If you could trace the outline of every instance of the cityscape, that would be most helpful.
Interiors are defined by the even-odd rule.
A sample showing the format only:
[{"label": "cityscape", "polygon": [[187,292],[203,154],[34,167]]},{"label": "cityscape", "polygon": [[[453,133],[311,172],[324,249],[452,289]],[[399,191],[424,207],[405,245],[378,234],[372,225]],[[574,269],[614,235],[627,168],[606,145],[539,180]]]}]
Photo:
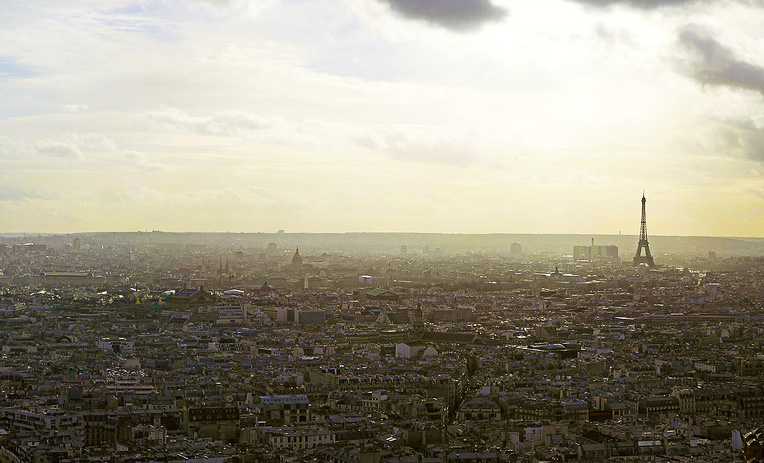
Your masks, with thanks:
[{"label": "cityscape", "polygon": [[[301,234],[178,234],[155,232],[7,236],[0,245],[0,338],[2,365],[0,373],[0,462],[358,462],[761,461],[764,414],[764,241],[756,256],[715,252],[665,252],[649,245],[644,195],[639,237],[628,237],[636,246],[635,256],[613,244],[579,244],[564,253],[529,247],[504,235],[494,250],[465,251],[412,243],[434,241],[438,236],[340,234],[322,237],[324,244],[298,245]],[[568,237],[585,243],[585,236]]]},{"label": "cityscape", "polygon": [[764,40],[764,0],[0,0],[0,463],[559,463],[563,462],[764,463]]}]

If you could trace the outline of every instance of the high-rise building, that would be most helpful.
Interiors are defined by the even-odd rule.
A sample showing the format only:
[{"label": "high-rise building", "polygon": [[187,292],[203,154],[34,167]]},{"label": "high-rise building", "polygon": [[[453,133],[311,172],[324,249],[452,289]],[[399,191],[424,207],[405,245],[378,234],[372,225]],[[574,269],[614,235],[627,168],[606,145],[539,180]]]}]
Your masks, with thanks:
[{"label": "high-rise building", "polygon": [[619,251],[617,246],[613,245],[593,245],[589,246],[574,246],[573,251],[573,260],[608,260],[610,261],[619,259]]},{"label": "high-rise building", "polygon": [[511,255],[516,256],[520,255],[524,252],[523,251],[522,245],[518,242],[513,242],[510,247],[510,251]]}]

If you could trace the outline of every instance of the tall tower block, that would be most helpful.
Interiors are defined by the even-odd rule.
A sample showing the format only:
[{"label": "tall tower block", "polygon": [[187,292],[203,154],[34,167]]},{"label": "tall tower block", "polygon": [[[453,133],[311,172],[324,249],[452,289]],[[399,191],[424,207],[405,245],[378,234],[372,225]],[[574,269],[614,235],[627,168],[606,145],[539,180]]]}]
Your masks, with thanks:
[{"label": "tall tower block", "polygon": [[[646,199],[643,192],[642,203],[642,209],[640,233],[637,250],[633,260],[633,265],[639,265],[645,262],[650,267],[654,267],[655,265],[653,258],[650,251],[647,235],[646,216]],[[641,253],[644,248],[644,257]]]}]

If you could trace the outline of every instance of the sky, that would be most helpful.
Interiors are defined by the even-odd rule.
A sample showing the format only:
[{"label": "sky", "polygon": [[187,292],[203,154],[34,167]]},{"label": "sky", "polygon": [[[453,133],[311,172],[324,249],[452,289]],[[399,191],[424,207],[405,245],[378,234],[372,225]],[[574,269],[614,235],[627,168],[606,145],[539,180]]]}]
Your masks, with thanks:
[{"label": "sky", "polygon": [[764,236],[764,0],[66,0],[0,0],[0,232],[174,231],[299,232],[394,231],[406,232],[638,234],[642,192],[647,196],[648,232],[654,235]]}]

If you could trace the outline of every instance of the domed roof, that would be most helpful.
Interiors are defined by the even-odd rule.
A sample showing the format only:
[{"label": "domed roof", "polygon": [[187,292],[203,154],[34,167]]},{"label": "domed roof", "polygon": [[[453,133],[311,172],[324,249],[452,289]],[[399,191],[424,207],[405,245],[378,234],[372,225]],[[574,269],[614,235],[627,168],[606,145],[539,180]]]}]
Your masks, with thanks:
[{"label": "domed roof", "polygon": [[303,259],[299,252],[299,246],[297,246],[296,251],[292,259],[292,263],[296,265],[301,264],[302,264]]}]

